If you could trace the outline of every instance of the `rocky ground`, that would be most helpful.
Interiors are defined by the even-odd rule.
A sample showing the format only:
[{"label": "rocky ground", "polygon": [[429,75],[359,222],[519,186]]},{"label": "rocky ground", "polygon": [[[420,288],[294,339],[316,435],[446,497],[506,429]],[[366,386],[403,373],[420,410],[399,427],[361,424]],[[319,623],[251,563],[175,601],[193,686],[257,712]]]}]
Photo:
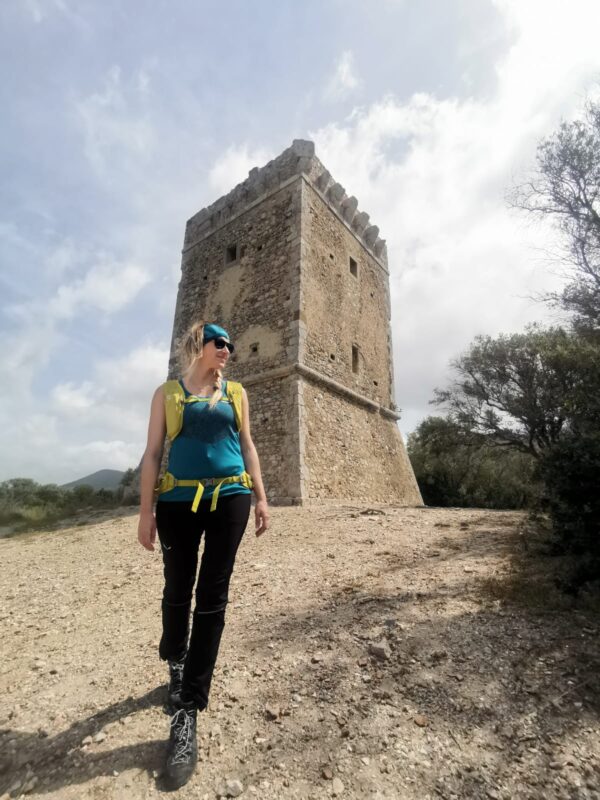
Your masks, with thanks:
[{"label": "rocky ground", "polygon": [[[182,798],[252,797],[263,798],[545,798],[600,798],[600,699],[598,618],[591,605],[563,601],[513,554],[524,551],[523,516],[517,512],[327,505],[311,508],[273,508],[272,530],[257,540],[249,527],[241,547],[232,584],[228,617],[209,709],[199,717],[199,766],[193,780],[179,792]],[[156,654],[160,630],[161,554],[146,552],[136,543],[136,516],[123,516],[0,541],[3,645],[0,666],[0,797],[143,799],[159,794],[169,719],[162,711],[168,671]]]}]

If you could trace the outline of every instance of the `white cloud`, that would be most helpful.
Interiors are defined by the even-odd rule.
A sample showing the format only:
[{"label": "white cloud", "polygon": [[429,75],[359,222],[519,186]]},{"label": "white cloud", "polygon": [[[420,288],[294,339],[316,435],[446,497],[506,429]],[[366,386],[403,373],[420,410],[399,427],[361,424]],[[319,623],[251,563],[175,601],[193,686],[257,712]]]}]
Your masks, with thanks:
[{"label": "white cloud", "polygon": [[145,427],[146,415],[149,410],[152,393],[161,382],[166,379],[169,354],[169,349],[165,346],[146,344],[136,347],[131,351],[113,359],[104,359],[95,366],[94,378],[99,390],[108,401],[121,408],[133,405],[142,409],[142,419]]},{"label": "white cloud", "polygon": [[100,89],[72,100],[72,116],[82,140],[83,151],[92,173],[91,178],[109,193],[119,211],[120,222],[105,233],[118,248],[122,260],[142,265],[159,280],[170,283],[170,292],[163,286],[157,301],[172,307],[180,263],[179,254],[182,242],[184,222],[209,200],[211,188],[207,181],[205,120],[193,100],[175,90],[169,91],[168,108],[161,104],[161,95],[154,85],[162,66],[157,59],[149,59],[138,69],[128,72],[115,65],[104,75]]},{"label": "white cloud", "polygon": [[8,465],[2,467],[0,471],[0,481],[15,477],[29,477],[41,483],[65,483],[105,468],[125,470],[138,464],[142,453],[137,442],[127,441],[117,439],[109,440],[100,439],[78,443],[74,443],[65,437],[63,433],[53,427],[54,421],[50,416],[38,420],[40,426],[46,426],[45,430],[32,432],[24,431],[34,443],[29,452],[16,448]]},{"label": "white cloud", "polygon": [[4,308],[5,312],[15,320],[16,324],[6,336],[5,343],[0,359],[0,374],[8,376],[18,373],[22,387],[28,387],[35,372],[47,363],[51,355],[63,341],[61,327],[65,321],[91,314],[110,315],[119,311],[131,302],[150,279],[148,272],[137,265],[109,261],[104,257],[100,262],[90,267],[83,277],[61,285],[48,298],[43,291],[36,298]]},{"label": "white cloud", "polygon": [[34,22],[38,24],[43,21],[44,17],[45,16],[41,5],[37,0],[25,0],[24,6],[30,14]]},{"label": "white cloud", "polygon": [[32,21],[37,25],[43,23],[54,15],[59,15],[74,25],[81,30],[87,30],[88,26],[82,16],[74,11],[72,7],[64,0],[21,0],[21,5]]},{"label": "white cloud", "polygon": [[230,146],[215,162],[208,175],[208,182],[210,187],[217,196],[215,200],[220,196],[227,193],[239,183],[246,179],[251,168],[264,164],[269,160],[270,156],[266,150],[261,148],[250,151],[246,143],[235,146]]},{"label": "white cloud", "polygon": [[[166,347],[149,344],[144,344],[112,359],[101,359],[94,364],[90,378],[78,384],[71,382],[62,383],[55,386],[52,392],[53,411],[64,420],[70,419],[72,425],[87,428],[91,426],[113,434],[138,436],[146,431],[147,417],[153,392],[166,377],[169,353]],[[75,411],[78,418],[72,418]]]},{"label": "white cloud", "polygon": [[[59,239],[53,231],[39,239],[30,240],[14,225],[2,225],[7,235],[3,240],[6,264],[20,266],[6,271],[11,295],[22,298],[3,308],[3,346],[0,355],[0,381],[5,390],[0,397],[0,426],[4,433],[0,474],[5,479],[20,474],[40,480],[66,480],[78,476],[79,467],[101,468],[100,454],[85,449],[77,459],[68,448],[76,450],[90,440],[128,442],[131,452],[138,452],[144,433],[143,412],[127,399],[120,414],[115,406],[119,404],[117,388],[113,390],[117,400],[102,404],[97,381],[84,374],[82,382],[77,384],[61,379],[70,347],[71,323],[84,319],[86,331],[97,329],[136,297],[150,279],[148,272],[137,264],[119,261],[109,254],[95,251],[91,245],[82,245],[69,236]],[[122,447],[115,466],[124,460]],[[139,373],[133,377],[139,383]],[[133,457],[129,465],[138,462]],[[166,372],[166,355],[163,364]]]},{"label": "white cloud", "polygon": [[0,480],[23,474],[40,481],[66,482],[103,468],[125,469],[138,464],[144,449],[151,399],[154,391],[166,377],[169,350],[167,346],[155,344],[141,344],[113,359],[101,359],[93,365],[90,378],[79,383],[71,381],[56,383],[43,403],[44,413],[40,412],[39,397],[28,391],[12,376],[12,386],[17,390],[0,398],[0,425],[4,431],[3,452],[9,456],[0,467]]},{"label": "white cloud", "polygon": [[600,28],[600,5],[551,3],[497,1],[513,31],[513,44],[498,63],[496,93],[484,99],[438,99],[428,94],[415,94],[405,103],[390,95],[364,109],[357,109],[343,122],[330,124],[313,133],[318,155],[379,226],[388,241],[392,297],[397,401],[406,410],[400,427],[410,430],[426,413],[436,413],[427,407],[433,388],[446,382],[448,360],[464,349],[476,334],[518,330],[528,321],[548,315],[547,309],[525,297],[557,282],[540,262],[539,248],[551,246],[553,231],[530,225],[505,207],[505,192],[521,171],[532,165],[538,140],[556,128],[562,114],[573,114],[585,91],[600,71],[600,54],[594,32]]},{"label": "white cloud", "polygon": [[125,470],[138,465],[142,454],[138,444],[134,442],[127,442],[120,440],[95,440],[79,445],[68,445],[65,449],[65,456],[69,458],[72,480],[105,468]]},{"label": "white cloud", "polygon": [[52,13],[59,11],[64,13],[67,9],[64,0],[24,0],[23,6],[28,12],[35,23],[38,24],[42,22]]},{"label": "white cloud", "polygon": [[139,265],[110,262],[102,262],[89,269],[82,279],[60,286],[47,305],[50,316],[56,319],[67,319],[87,312],[90,308],[109,314],[118,311],[131,302],[139,292],[150,280],[148,272]]},{"label": "white cloud", "polygon": [[[22,433],[22,441],[28,442],[28,448],[39,449],[40,452],[51,454],[55,447],[57,435],[57,421],[55,417],[46,413],[40,413],[39,410],[21,417],[14,416],[12,426],[5,427],[5,432],[8,438],[12,437],[17,429]],[[21,455],[30,458],[31,449]],[[18,473],[13,472],[13,476]]]},{"label": "white cloud", "polygon": [[[43,316],[38,319],[32,307],[29,315],[25,313],[25,306],[20,306],[19,311],[22,315],[21,323],[5,334],[0,359],[0,379],[3,385],[12,387],[10,396],[5,396],[5,401],[14,403],[17,410],[28,393],[32,379],[36,372],[48,363],[50,356],[60,345],[63,340],[53,320]],[[14,379],[18,374],[18,382]]]},{"label": "white cloud", "polygon": [[69,384],[58,387],[53,396],[60,428],[67,436],[68,450],[77,467],[78,473],[70,464],[71,474],[75,476],[106,467],[124,469],[138,464],[144,450],[152,393],[166,378],[169,351],[165,346],[143,344],[113,359],[103,359],[94,365],[91,379],[78,385]]},{"label": "white cloud", "polygon": [[52,388],[51,397],[55,407],[61,412],[69,416],[73,414],[89,408],[94,404],[93,387],[91,382],[87,381],[77,386],[73,382],[69,382],[58,384]]},{"label": "white cloud", "polygon": [[45,270],[48,276],[53,279],[58,280],[62,279],[65,275],[76,269],[80,262],[81,257],[75,243],[71,237],[67,237],[56,245],[48,254],[46,259]]},{"label": "white cloud", "polygon": [[148,105],[150,90],[150,78],[144,70],[140,70],[131,77],[127,83],[123,82],[120,67],[115,65],[107,72],[103,89],[80,99],[75,104],[75,110],[80,122],[84,136],[84,152],[90,164],[100,178],[110,183],[135,175],[141,164],[149,165],[152,157],[156,157],[158,141]]},{"label": "white cloud", "polygon": [[354,56],[351,51],[345,50],[340,56],[336,63],[333,75],[326,84],[323,92],[325,99],[334,101],[344,99],[360,86],[360,82],[355,73]]},{"label": "white cloud", "polygon": [[[11,430],[5,441],[2,473],[10,478],[21,463],[24,472],[39,480],[67,480],[105,466],[135,466],[143,450],[151,393],[166,376],[169,350],[165,347],[127,344],[113,359],[102,359],[83,368],[80,380],[64,377],[73,325],[84,319],[88,336],[100,336],[89,352],[103,348],[101,331],[111,317],[131,305],[132,328],[140,330],[140,316],[158,319],[157,338],[165,335],[163,318],[172,316],[176,291],[183,221],[202,205],[197,183],[189,176],[199,165],[193,146],[196,131],[190,129],[178,142],[191,156],[181,159],[180,147],[161,150],[161,159],[151,160],[157,140],[165,138],[165,123],[153,101],[151,74],[142,68],[124,77],[118,68],[111,69],[99,90],[71,102],[71,121],[76,121],[95,187],[108,188],[119,207],[120,223],[103,232],[100,227],[74,235],[69,231],[59,240],[54,223],[36,238],[18,230],[14,223],[4,226],[10,235],[8,262],[27,266],[11,288],[11,296],[23,297],[4,309],[6,316],[4,345],[0,358],[0,377],[13,389],[0,399],[0,425]],[[24,428],[11,426],[10,420],[22,417],[35,418],[41,373],[47,409],[45,441],[41,438],[43,422],[36,426],[24,447]],[[152,283],[146,310],[132,305],[142,289]],[[103,461],[103,453],[116,452],[118,463]],[[89,441],[107,443],[108,449],[86,447]],[[103,240],[109,243],[104,251],[94,243]],[[181,144],[189,132],[189,148]],[[49,365],[56,377],[49,376]]]}]

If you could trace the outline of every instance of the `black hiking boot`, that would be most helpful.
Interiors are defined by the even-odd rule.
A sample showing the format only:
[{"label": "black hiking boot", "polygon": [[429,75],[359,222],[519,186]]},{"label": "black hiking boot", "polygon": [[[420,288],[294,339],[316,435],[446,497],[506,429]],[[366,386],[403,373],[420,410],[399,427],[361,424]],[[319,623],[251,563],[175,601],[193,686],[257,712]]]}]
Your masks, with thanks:
[{"label": "black hiking boot", "polygon": [[167,789],[176,790],[188,782],[196,767],[198,755],[196,730],[197,722],[197,709],[191,705],[181,703],[172,716],[164,778]]},{"label": "black hiking boot", "polygon": [[182,684],[185,656],[181,661],[168,661],[170,679],[168,687],[168,697],[164,707],[165,713],[172,715],[177,709],[180,699]]}]

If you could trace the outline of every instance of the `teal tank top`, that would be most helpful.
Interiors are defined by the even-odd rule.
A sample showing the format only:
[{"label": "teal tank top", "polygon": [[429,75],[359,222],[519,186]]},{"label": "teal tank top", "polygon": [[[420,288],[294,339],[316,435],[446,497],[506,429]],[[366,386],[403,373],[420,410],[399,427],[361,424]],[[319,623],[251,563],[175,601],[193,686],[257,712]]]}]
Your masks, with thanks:
[{"label": "teal tank top", "polygon": [[[175,478],[184,479],[227,477],[241,474],[245,468],[233,407],[226,395],[227,382],[223,380],[222,388],[223,396],[213,408],[209,408],[209,398],[200,398],[198,401],[184,404],[182,429],[171,445],[167,469]],[[158,496],[158,501],[185,501],[192,502],[196,493],[196,487],[176,487]],[[219,494],[219,499],[224,496],[239,493],[251,493],[250,489],[238,483],[222,484]],[[202,502],[212,497],[214,486],[206,486],[202,496]],[[187,398],[191,396],[180,378],[179,382]]]}]

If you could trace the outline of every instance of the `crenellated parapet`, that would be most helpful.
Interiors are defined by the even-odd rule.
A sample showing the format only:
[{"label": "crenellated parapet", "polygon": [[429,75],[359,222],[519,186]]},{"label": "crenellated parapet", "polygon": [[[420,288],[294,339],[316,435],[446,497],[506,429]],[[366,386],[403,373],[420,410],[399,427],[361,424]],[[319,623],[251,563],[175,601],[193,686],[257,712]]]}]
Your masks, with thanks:
[{"label": "crenellated parapet", "polygon": [[343,186],[335,180],[315,155],[314,142],[296,139],[291,146],[261,168],[255,167],[249,171],[248,178],[214,203],[195,214],[187,223],[184,244],[184,252],[195,245],[267,195],[277,190],[301,174],[335,213],[377,260],[387,267],[387,252],[385,240],[379,238],[379,227],[370,223],[369,214],[358,211],[358,200],[353,196],[348,196]]}]

